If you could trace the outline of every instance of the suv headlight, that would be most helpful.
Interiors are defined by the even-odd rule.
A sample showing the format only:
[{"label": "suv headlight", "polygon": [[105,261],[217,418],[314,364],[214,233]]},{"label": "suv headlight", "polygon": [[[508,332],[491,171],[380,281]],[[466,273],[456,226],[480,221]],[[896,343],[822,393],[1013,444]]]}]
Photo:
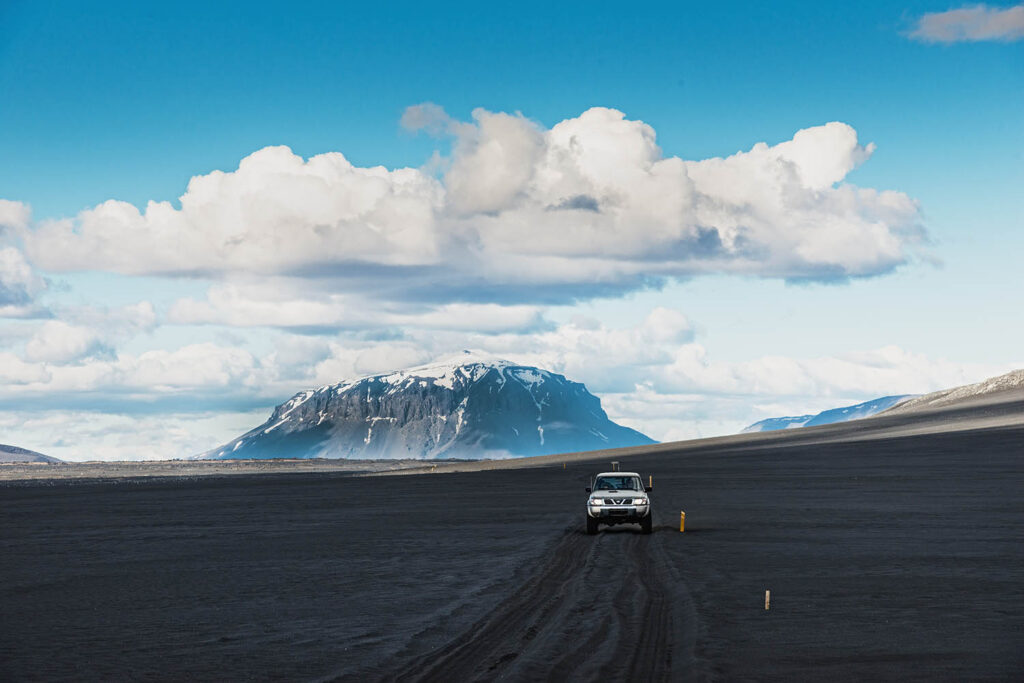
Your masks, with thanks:
[{"label": "suv headlight", "polygon": [[602,505],[604,501],[603,500],[603,499],[596,498],[592,498],[588,500],[588,505],[592,506],[597,505]]},{"label": "suv headlight", "polygon": [[636,505],[647,505],[649,501],[648,500],[647,498],[634,498],[633,500],[633,504]]}]

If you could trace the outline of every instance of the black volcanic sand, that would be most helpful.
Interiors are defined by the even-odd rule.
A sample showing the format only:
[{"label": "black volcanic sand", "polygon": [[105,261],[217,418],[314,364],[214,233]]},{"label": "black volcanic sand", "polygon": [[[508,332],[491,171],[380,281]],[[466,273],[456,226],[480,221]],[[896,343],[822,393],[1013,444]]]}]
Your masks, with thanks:
[{"label": "black volcanic sand", "polygon": [[[643,537],[637,527],[616,527],[591,538],[582,533],[584,485],[606,461],[498,471],[361,478],[328,472],[92,482],[7,483],[0,490],[0,680],[77,679],[556,680],[1021,679],[1024,667],[1024,427],[814,445],[772,440],[769,447],[738,444],[619,458],[623,467],[655,476],[655,534]],[[679,510],[687,511],[687,532],[678,533]],[[771,610],[764,611],[765,589],[771,590]]]}]

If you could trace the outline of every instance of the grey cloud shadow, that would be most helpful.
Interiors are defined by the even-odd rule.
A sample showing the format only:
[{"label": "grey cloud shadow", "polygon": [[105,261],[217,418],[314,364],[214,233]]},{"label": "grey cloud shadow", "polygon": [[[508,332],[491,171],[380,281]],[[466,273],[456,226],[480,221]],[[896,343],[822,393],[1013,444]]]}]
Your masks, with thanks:
[{"label": "grey cloud shadow", "polygon": [[546,211],[580,210],[600,213],[600,202],[592,196],[582,194],[567,198],[556,204],[545,207]]}]

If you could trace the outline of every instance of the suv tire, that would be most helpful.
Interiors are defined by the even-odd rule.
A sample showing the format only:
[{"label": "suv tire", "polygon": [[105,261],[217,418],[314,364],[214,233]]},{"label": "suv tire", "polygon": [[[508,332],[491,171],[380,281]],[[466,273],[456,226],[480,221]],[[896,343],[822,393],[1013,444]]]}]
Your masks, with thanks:
[{"label": "suv tire", "polygon": [[640,523],[641,529],[643,534],[652,534],[652,513],[649,512],[648,515],[641,519]]},{"label": "suv tire", "polygon": [[593,535],[597,534],[598,530],[598,521],[587,514],[586,521],[586,530],[588,535]]}]

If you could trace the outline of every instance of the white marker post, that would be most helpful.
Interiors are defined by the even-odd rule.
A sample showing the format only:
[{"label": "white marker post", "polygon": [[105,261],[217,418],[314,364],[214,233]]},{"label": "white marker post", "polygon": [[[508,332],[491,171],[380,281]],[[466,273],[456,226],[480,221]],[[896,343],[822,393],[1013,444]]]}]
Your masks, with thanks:
[{"label": "white marker post", "polygon": [[766,611],[770,609],[770,590],[766,590],[765,593],[765,609]]}]

